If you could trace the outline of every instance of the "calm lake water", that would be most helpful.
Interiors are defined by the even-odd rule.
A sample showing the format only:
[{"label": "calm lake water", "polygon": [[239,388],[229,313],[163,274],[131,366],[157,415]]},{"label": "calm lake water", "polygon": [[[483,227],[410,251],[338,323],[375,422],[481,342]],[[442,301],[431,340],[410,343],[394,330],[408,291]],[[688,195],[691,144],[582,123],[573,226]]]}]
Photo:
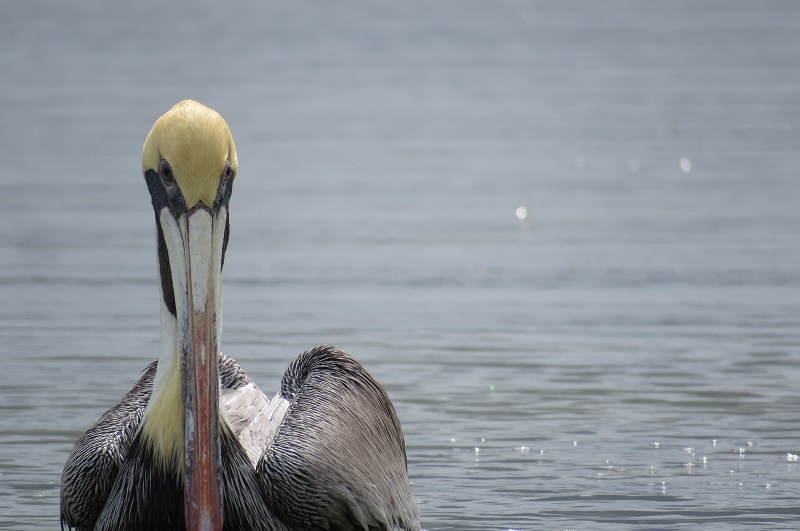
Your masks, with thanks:
[{"label": "calm lake water", "polygon": [[128,390],[157,352],[159,326],[153,215],[140,170],[140,148],[153,121],[180,99],[192,97],[222,112],[233,130],[241,162],[232,204],[232,237],[226,262],[224,352],[236,358],[267,393],[275,392],[285,367],[300,351],[320,343],[336,344],[360,359],[387,388],[403,423],[415,496],[427,530],[800,529],[800,2],[483,1],[327,2],[41,2],[5,3],[0,18],[0,394],[0,529],[56,529],[61,468],[77,437]]}]

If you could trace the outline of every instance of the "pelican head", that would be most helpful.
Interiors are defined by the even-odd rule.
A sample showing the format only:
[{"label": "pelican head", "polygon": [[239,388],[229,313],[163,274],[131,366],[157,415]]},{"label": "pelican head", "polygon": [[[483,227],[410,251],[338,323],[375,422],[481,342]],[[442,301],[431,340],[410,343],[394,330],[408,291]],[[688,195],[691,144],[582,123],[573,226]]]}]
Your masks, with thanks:
[{"label": "pelican head", "polygon": [[184,510],[188,529],[220,529],[222,524],[222,471],[219,432],[219,380],[217,359],[221,327],[222,269],[229,231],[228,203],[238,166],[233,139],[227,124],[218,113],[194,101],[179,102],[156,122],[143,145],[142,168],[152,200],[157,228],[159,273],[162,296],[162,326],[159,362],[151,399],[144,416],[142,433],[158,465],[171,470],[184,482]]}]

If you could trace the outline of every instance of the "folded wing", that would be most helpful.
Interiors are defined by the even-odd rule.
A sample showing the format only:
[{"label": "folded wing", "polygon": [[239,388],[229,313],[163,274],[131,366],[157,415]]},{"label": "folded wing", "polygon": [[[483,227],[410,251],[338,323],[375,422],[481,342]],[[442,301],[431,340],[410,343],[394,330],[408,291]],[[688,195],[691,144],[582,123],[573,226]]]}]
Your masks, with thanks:
[{"label": "folded wing", "polygon": [[279,394],[273,402],[272,423],[280,422],[271,434],[257,465],[257,471],[270,511],[293,528],[309,529],[419,530],[419,521],[408,478],[404,438],[395,410],[384,390],[358,362],[333,347],[322,346],[304,352],[289,367],[284,375]]}]

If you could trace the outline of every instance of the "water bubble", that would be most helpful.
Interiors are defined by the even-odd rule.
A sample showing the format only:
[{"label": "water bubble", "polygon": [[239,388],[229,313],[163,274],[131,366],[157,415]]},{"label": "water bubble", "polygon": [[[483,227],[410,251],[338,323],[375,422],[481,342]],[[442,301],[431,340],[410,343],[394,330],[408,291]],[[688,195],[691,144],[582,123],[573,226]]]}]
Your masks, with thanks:
[{"label": "water bubble", "polygon": [[528,218],[529,213],[527,207],[523,206],[521,206],[517,208],[515,213],[516,217],[520,220],[524,220]]},{"label": "water bubble", "polygon": [[689,158],[687,157],[683,157],[680,161],[680,169],[686,173],[690,172],[691,170],[692,164]]}]

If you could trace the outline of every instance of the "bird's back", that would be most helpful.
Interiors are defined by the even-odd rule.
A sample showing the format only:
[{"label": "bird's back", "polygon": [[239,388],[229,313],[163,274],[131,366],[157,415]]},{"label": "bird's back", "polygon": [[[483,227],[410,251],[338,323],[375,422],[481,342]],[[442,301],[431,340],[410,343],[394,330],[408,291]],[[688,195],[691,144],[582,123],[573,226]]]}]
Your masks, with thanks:
[{"label": "bird's back", "polygon": [[[335,530],[419,530],[419,520],[408,479],[404,440],[397,415],[385,391],[357,361],[333,347],[318,347],[302,353],[285,371],[280,392],[270,401],[232,358],[220,355],[221,410],[225,420],[220,425],[223,465],[225,530],[253,530],[278,531],[326,529]],[[63,469],[61,493],[61,528],[82,530],[159,529],[183,530],[183,486],[178,469],[165,473],[155,465],[148,446],[142,443],[140,426],[152,391],[157,362],[150,364],[132,390],[78,440]]]}]

